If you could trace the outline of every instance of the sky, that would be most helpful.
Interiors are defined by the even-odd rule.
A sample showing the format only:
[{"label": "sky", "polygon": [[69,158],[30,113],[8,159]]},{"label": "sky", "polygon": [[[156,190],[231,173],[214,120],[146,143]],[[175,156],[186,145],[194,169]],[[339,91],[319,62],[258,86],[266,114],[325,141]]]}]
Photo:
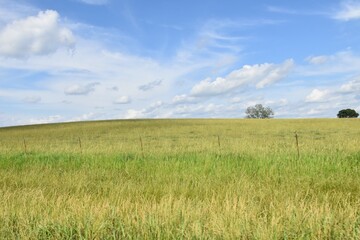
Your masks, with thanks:
[{"label": "sky", "polygon": [[339,110],[346,108],[360,110],[360,0],[309,0],[297,1],[275,0],[209,0],[205,1],[127,0],[0,0],[0,127],[7,126],[61,122],[114,119],[159,118],[244,118],[246,107],[262,104],[273,108],[276,118],[335,118]]}]

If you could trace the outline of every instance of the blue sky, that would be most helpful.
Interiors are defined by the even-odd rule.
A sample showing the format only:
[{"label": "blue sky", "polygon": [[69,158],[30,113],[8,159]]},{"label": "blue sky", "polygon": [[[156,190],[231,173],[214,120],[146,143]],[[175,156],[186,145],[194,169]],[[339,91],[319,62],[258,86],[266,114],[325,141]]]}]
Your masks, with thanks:
[{"label": "blue sky", "polygon": [[246,107],[260,103],[273,108],[276,118],[311,118],[336,117],[337,112],[344,108],[352,108],[360,112],[360,1],[350,0],[289,1],[211,0],[207,1],[123,0],[0,0],[0,126],[105,119],[158,118],[243,118]]}]

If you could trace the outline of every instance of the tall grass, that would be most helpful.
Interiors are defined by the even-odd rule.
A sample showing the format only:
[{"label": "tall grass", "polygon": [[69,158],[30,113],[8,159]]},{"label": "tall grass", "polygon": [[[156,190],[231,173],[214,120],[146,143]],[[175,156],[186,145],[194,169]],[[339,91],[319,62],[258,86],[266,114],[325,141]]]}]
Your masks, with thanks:
[{"label": "tall grass", "polygon": [[[11,239],[216,239],[360,239],[360,124],[359,120],[337,119],[314,119],[308,120],[155,120],[76,123],[7,128],[0,129],[0,238]],[[298,158],[294,134],[296,130],[299,136],[300,159]],[[24,138],[28,147],[25,153],[23,142]],[[80,137],[82,144],[81,150],[78,141]],[[141,148],[140,136],[144,144]],[[219,148],[218,135],[221,143]]]}]

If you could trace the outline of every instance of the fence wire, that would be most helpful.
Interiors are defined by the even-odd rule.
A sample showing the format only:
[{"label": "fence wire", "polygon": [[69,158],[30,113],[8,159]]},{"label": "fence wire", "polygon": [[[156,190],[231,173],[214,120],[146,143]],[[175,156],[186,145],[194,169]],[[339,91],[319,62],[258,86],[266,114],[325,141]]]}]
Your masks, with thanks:
[{"label": "fence wire", "polygon": [[346,141],[339,141],[330,134],[317,132],[313,133],[281,133],[269,135],[254,132],[241,135],[188,135],[170,136],[140,135],[132,137],[117,135],[90,135],[63,137],[55,137],[47,136],[42,138],[33,136],[11,137],[3,136],[0,140],[0,149],[1,153],[8,152],[83,152],[93,153],[140,152],[152,153],[161,152],[202,152],[206,151],[241,152],[271,152],[275,153],[288,152],[293,152],[298,155],[302,152],[341,151],[350,150],[359,152],[360,140],[359,136],[350,138]]}]

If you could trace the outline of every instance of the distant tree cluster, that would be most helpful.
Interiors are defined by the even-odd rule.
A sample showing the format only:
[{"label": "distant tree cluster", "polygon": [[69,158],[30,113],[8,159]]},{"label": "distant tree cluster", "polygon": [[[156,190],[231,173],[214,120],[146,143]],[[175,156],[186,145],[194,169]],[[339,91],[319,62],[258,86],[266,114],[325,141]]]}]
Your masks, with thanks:
[{"label": "distant tree cluster", "polygon": [[265,107],[261,104],[256,104],[255,106],[249,107],[247,108],[245,114],[246,112],[246,118],[255,118],[259,119],[272,118],[274,114],[273,110],[269,107]]},{"label": "distant tree cluster", "polygon": [[[256,104],[255,106],[251,106],[247,108],[245,112],[246,114],[246,118],[260,119],[271,118],[275,115],[274,114],[273,110],[269,107],[265,107],[261,104]],[[356,118],[360,115],[353,109],[342,109],[344,110],[340,110],[337,115],[338,118]]]},{"label": "distant tree cluster", "polygon": [[357,118],[359,116],[359,112],[358,114],[355,110],[351,109],[343,109],[342,111],[341,109],[337,115],[338,118]]}]

